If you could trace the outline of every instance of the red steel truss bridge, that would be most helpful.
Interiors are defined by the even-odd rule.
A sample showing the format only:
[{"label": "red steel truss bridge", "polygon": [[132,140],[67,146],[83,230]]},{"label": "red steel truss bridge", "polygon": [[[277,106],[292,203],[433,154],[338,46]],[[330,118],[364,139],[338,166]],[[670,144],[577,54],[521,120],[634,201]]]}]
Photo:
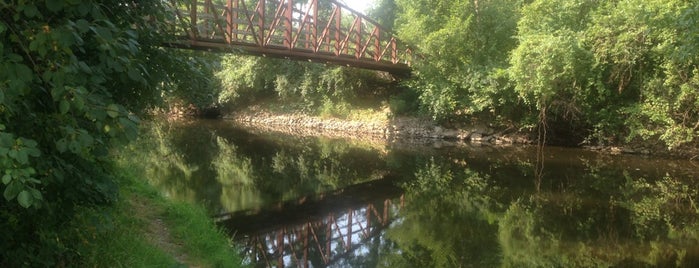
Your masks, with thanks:
[{"label": "red steel truss bridge", "polygon": [[388,72],[394,74],[410,74],[411,49],[400,41],[388,30],[375,21],[334,0],[208,0],[178,1],[172,0],[171,7],[175,15],[179,40],[164,44],[172,47],[229,52],[342,65]]}]

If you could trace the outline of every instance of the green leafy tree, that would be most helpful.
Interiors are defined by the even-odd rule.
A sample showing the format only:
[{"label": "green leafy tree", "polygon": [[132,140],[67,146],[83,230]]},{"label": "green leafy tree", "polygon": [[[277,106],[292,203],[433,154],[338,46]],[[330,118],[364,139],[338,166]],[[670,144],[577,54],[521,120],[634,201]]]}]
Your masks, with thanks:
[{"label": "green leafy tree", "polygon": [[58,234],[63,223],[70,219],[75,207],[109,203],[115,199],[117,190],[110,167],[109,150],[114,144],[136,139],[138,120],[136,114],[162,103],[163,89],[170,82],[182,80],[165,79],[183,64],[172,66],[174,54],[158,46],[166,37],[166,23],[170,14],[160,1],[1,1],[0,6],[0,135],[0,167],[3,197],[0,203],[0,239],[4,242],[0,246],[0,266],[22,266],[26,265],[55,266],[78,257],[71,249],[70,241],[61,238]]},{"label": "green leafy tree", "polygon": [[363,97],[373,95],[378,91],[387,87],[390,82],[380,76],[377,72],[354,68],[335,66],[326,66],[321,64],[286,60],[236,55],[224,56],[221,69],[215,75],[220,79],[222,88],[219,94],[218,102],[225,106],[230,107],[248,104],[257,100],[267,98],[274,98],[288,106],[294,106],[310,113],[320,113],[324,107],[340,107]]},{"label": "green leafy tree", "polygon": [[379,24],[387,30],[393,31],[395,21],[397,13],[397,6],[395,0],[376,0],[375,3],[367,13],[368,17],[375,19]]},{"label": "green leafy tree", "polygon": [[645,140],[659,140],[669,148],[675,148],[693,141],[699,130],[697,78],[697,57],[696,28],[698,24],[695,18],[689,18],[696,15],[697,4],[689,1],[612,1],[600,7],[593,16],[593,23],[588,32],[589,40],[597,62],[604,68],[604,80],[607,90],[616,90],[630,96],[629,101],[620,109],[619,114],[627,119],[623,124],[623,138],[630,142],[638,138]]},{"label": "green leafy tree", "polygon": [[[530,112],[534,114],[538,113],[539,129],[566,129],[583,128],[584,119],[580,120],[588,102],[596,94],[589,85],[594,84],[595,72],[592,55],[587,48],[582,37],[589,18],[587,14],[595,7],[596,1],[535,1],[522,9],[522,16],[518,23],[517,37],[520,43],[512,52],[510,59],[509,76],[519,97],[533,108]],[[542,142],[547,137],[539,136]]]},{"label": "green leafy tree", "polygon": [[396,2],[399,12],[396,23],[399,36],[408,43],[417,45],[417,54],[422,55],[423,60],[418,59],[414,64],[415,79],[408,84],[419,92],[421,104],[434,118],[444,120],[456,119],[460,115],[488,115],[507,114],[516,107],[517,97],[508,85],[505,74],[502,70],[508,66],[508,53],[516,44],[514,36],[519,15],[519,1],[503,0],[475,1],[422,1],[400,0]]}]

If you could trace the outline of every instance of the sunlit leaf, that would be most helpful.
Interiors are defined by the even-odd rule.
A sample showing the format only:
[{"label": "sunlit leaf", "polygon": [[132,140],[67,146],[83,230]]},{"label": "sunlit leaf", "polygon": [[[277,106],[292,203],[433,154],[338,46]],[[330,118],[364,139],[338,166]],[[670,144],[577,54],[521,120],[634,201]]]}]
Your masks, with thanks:
[{"label": "sunlit leaf", "polygon": [[119,114],[119,107],[115,104],[111,104],[107,106],[106,112],[108,116],[112,118],[116,118]]}]

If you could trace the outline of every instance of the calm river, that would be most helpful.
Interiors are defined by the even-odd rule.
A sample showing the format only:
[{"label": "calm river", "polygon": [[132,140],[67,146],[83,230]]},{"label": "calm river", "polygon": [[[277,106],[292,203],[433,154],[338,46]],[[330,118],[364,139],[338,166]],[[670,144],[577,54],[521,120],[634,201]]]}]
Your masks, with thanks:
[{"label": "calm river", "polygon": [[374,142],[313,137],[298,137],[239,128],[229,121],[178,121],[155,123],[138,144],[148,155],[146,176],[168,197],[206,205],[219,224],[228,231],[248,263],[253,266],[298,267],[673,267],[699,267],[699,162],[650,158],[628,155],[615,156],[576,149],[548,147],[544,151],[543,172],[537,177],[536,147],[518,146],[501,147],[436,143],[392,145]]}]

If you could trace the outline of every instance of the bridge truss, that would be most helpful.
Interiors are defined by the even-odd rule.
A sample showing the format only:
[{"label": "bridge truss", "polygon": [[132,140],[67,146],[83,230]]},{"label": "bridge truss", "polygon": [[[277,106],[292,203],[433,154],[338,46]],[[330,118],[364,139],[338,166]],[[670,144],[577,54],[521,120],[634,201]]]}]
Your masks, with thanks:
[{"label": "bridge truss", "polygon": [[263,232],[247,236],[244,242],[253,263],[262,264],[267,267],[308,267],[316,265],[323,266],[337,266],[340,260],[357,251],[368,241],[380,236],[382,231],[393,222],[396,211],[404,206],[402,195],[398,204],[394,204],[392,199],[387,199],[377,204],[373,202],[358,208],[348,208],[344,211],[327,214],[321,218],[279,227]]},{"label": "bridge truss", "polygon": [[180,34],[180,39],[166,44],[175,47],[194,49],[217,50],[228,52],[240,52],[256,55],[335,64],[390,72],[396,74],[405,74],[410,72],[411,49],[402,43],[388,30],[375,21],[334,0],[194,0],[182,5],[175,0],[171,0],[177,24],[176,29]]}]

